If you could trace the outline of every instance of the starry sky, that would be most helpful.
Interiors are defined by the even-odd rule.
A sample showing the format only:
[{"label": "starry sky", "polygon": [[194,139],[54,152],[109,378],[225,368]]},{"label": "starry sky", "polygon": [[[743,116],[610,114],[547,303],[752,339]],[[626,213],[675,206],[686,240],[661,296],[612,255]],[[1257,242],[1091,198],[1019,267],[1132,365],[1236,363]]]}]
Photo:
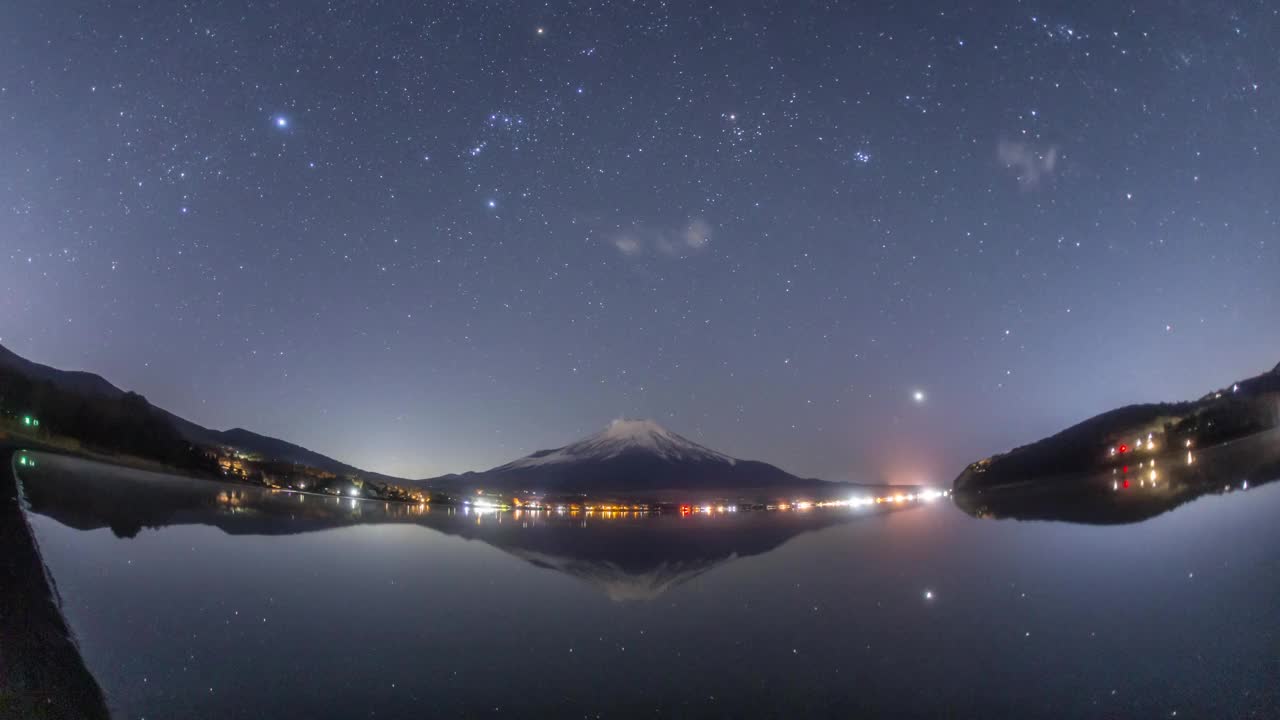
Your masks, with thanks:
[{"label": "starry sky", "polygon": [[949,482],[966,463],[1124,403],[1191,398],[1280,361],[1280,10],[1268,2],[609,2],[65,2],[12,4],[0,29],[0,343],[37,362],[96,372],[187,418],[215,428],[242,426],[297,442],[361,467],[411,477],[482,468],[598,430],[615,417],[648,417],[713,448],[829,479]]}]

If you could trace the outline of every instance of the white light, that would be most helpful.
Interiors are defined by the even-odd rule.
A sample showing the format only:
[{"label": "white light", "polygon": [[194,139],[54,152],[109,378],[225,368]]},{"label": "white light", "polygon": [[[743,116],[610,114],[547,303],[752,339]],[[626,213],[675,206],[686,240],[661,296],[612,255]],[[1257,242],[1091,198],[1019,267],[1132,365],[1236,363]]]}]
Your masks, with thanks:
[{"label": "white light", "polygon": [[924,593],[924,598],[927,600],[932,600],[934,596],[932,591],[927,589]]},{"label": "white light", "polygon": [[276,116],[274,123],[277,128],[283,129],[287,128],[289,123],[288,119],[284,116]]},{"label": "white light", "polygon": [[912,396],[914,401],[918,404],[924,403],[926,399],[926,394],[921,390],[914,391]]}]

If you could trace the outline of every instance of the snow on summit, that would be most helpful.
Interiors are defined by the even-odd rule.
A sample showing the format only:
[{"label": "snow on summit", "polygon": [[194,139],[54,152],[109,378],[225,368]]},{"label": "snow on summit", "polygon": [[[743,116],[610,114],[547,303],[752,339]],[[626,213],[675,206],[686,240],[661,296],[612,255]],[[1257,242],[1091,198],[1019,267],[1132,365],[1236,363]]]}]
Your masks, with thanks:
[{"label": "snow on summit", "polygon": [[643,453],[657,456],[669,462],[711,462],[735,464],[734,458],[704,447],[668,430],[651,420],[617,419],[602,431],[577,442],[558,449],[540,451],[502,466],[502,470],[558,464],[611,459],[626,453]]}]

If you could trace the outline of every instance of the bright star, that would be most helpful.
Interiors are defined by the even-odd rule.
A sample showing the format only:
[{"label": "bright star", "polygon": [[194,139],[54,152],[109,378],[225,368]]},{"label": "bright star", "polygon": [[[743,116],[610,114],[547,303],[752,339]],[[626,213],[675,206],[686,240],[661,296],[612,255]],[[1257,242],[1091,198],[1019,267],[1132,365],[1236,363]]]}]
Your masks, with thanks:
[{"label": "bright star", "polygon": [[288,119],[283,115],[279,115],[274,118],[274,124],[277,128],[281,129],[285,129],[288,127],[289,123]]},{"label": "bright star", "polygon": [[926,394],[921,390],[914,391],[912,396],[914,401],[918,404],[922,404],[926,399]]},{"label": "bright star", "polygon": [[497,204],[496,200],[491,199],[486,202],[488,208],[492,209],[496,209]]}]

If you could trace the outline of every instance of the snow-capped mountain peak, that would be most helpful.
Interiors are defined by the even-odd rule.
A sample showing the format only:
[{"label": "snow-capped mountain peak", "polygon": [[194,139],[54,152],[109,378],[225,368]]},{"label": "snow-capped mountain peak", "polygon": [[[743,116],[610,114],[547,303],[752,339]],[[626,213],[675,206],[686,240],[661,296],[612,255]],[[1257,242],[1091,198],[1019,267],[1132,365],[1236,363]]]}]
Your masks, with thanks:
[{"label": "snow-capped mountain peak", "polygon": [[668,462],[709,462],[735,464],[736,459],[702,446],[668,430],[651,420],[617,419],[602,431],[562,448],[540,451],[507,464],[498,469],[504,470],[588,461],[608,460],[624,454],[641,453],[656,456]]}]

